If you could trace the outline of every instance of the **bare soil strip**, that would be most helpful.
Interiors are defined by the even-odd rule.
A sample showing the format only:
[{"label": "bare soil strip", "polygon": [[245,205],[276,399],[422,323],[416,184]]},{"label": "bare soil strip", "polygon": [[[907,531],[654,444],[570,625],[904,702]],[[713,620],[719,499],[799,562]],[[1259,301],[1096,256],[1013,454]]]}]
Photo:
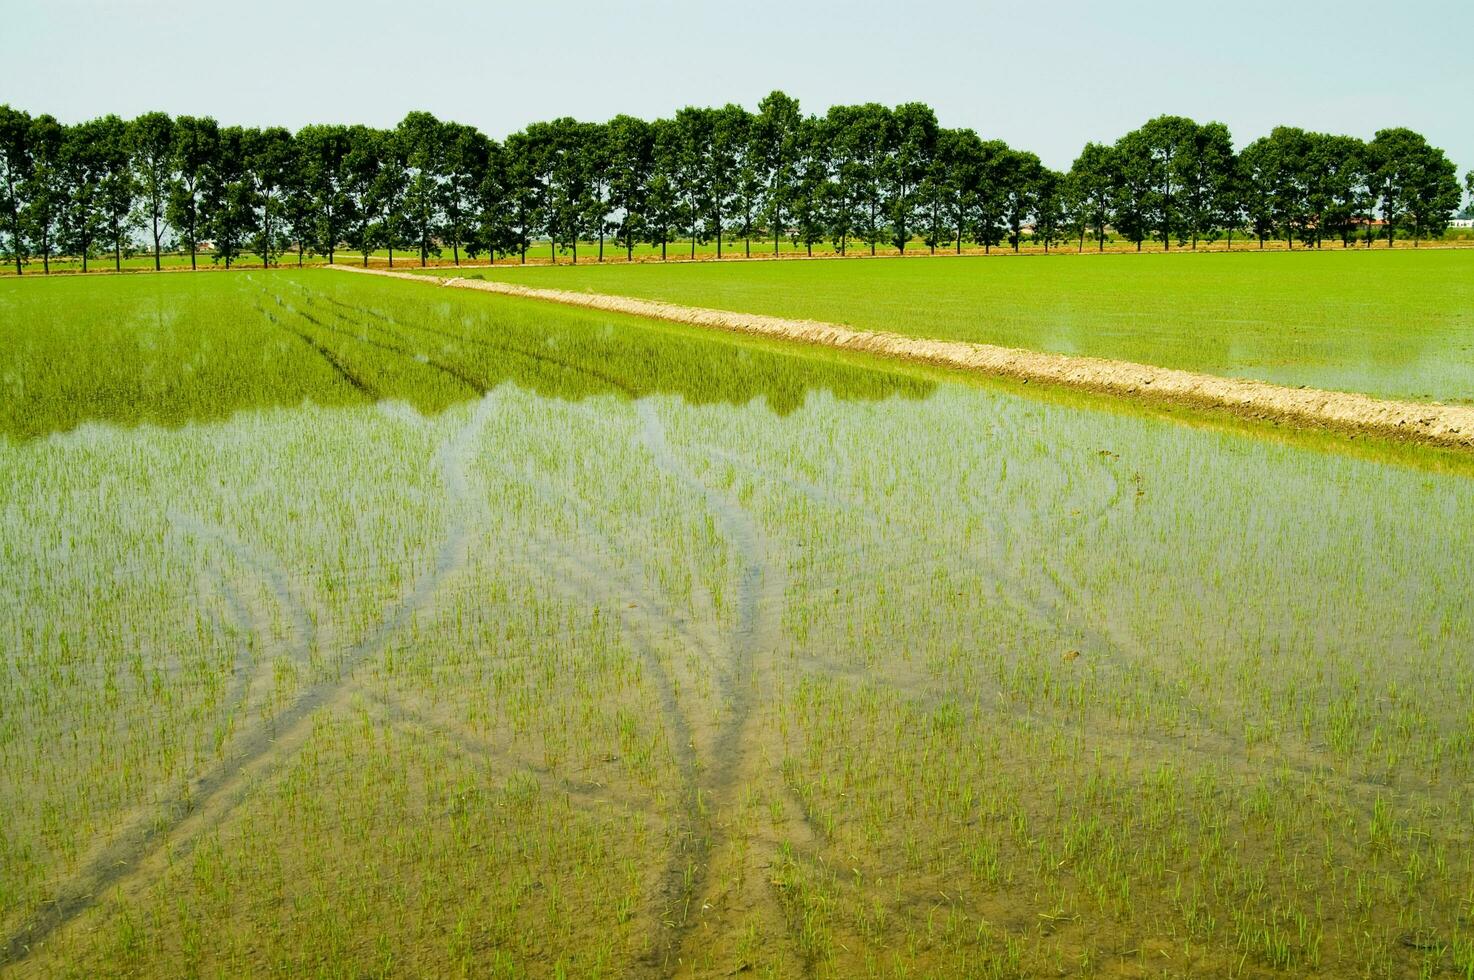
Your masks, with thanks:
[{"label": "bare soil strip", "polygon": [[447,278],[333,264],[328,268],[561,303],[573,306],[815,344],[1142,399],[1210,407],[1251,418],[1280,420],[1310,426],[1474,450],[1474,407],[1386,400],[1356,393],[1289,387],[1259,381],[1215,376],[1124,361],[1029,351],[977,343],[922,339],[884,332],[860,331],[829,323],[694,307],[614,295],[536,288],[480,279]]}]

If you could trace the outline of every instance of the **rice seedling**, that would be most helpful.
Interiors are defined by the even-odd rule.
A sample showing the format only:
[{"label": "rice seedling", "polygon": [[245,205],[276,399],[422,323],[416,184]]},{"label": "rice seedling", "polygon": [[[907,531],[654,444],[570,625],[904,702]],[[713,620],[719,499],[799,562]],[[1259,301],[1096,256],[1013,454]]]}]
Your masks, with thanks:
[{"label": "rice seedling", "polygon": [[972,341],[1066,354],[1082,354],[1276,383],[1361,392],[1391,398],[1467,403],[1474,386],[1469,330],[1474,298],[1474,253],[1449,250],[1435,253],[1305,252],[1295,255],[1162,255],[989,261],[981,258],[658,265],[527,267],[433,270],[433,274],[492,278],[534,287],[592,291],[728,310],[810,319],[925,338]]},{"label": "rice seedling", "polygon": [[511,300],[312,272],[6,284],[4,435],[0,444],[0,923],[7,974],[242,974],[1008,976],[1466,975],[1474,962],[1474,584],[1465,567],[1474,525],[1469,466],[1447,453],[1263,433],[1185,415],[1103,409],[1099,401]]}]

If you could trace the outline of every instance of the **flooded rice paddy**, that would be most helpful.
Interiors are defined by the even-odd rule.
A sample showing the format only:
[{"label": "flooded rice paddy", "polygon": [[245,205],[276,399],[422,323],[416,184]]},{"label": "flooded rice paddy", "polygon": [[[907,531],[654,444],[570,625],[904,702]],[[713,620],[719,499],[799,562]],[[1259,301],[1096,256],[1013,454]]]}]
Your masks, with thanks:
[{"label": "flooded rice paddy", "polygon": [[[1471,976],[1474,968],[1474,482],[1451,456],[1338,447],[1132,413],[1089,401],[601,315],[320,272],[68,283],[43,303],[113,324],[130,342],[100,349],[34,312],[45,284],[5,285],[11,401],[0,446],[0,963],[13,975],[1083,976]],[[148,368],[146,392],[119,380]]]}]

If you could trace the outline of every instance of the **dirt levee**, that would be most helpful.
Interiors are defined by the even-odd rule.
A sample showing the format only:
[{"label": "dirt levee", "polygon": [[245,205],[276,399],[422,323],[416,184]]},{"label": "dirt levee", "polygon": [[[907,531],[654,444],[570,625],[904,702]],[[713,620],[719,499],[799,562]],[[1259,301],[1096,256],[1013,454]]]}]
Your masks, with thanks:
[{"label": "dirt levee", "polygon": [[622,296],[527,287],[499,281],[438,277],[333,264],[334,269],[555,302],[573,306],[810,343],[1137,398],[1219,408],[1247,417],[1279,420],[1349,432],[1360,432],[1474,450],[1474,407],[1384,400],[1362,394],[1280,386],[1265,382],[1208,375],[1123,361],[1029,351],[977,343],[923,339],[882,332],[853,330],[836,324],[694,307]]}]

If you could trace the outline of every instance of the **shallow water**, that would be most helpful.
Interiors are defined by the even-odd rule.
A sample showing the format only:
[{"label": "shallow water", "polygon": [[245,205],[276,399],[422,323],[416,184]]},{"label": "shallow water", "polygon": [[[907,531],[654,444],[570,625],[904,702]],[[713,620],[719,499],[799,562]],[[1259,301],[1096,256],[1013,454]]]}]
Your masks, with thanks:
[{"label": "shallow water", "polygon": [[[96,425],[0,445],[0,649],[1,910],[15,973],[327,972],[868,975],[1399,975],[1468,970],[1473,957],[1474,585],[1474,485],[1465,477],[917,376],[663,334],[661,360],[614,361],[628,328],[617,320],[556,335],[564,366],[548,378],[491,383],[487,394],[350,404],[255,407],[162,428]],[[750,384],[724,380],[728,359],[742,358]]]}]

